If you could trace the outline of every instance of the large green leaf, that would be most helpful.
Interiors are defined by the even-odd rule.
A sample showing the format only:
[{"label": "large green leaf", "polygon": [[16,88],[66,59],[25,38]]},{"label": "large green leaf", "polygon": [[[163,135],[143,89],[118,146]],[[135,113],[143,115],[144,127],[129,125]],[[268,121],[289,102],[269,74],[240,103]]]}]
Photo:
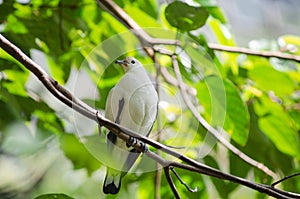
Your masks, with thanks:
[{"label": "large green leaf", "polygon": [[283,96],[291,94],[294,90],[295,89],[295,85],[293,81],[286,73],[282,72],[276,70],[271,67],[263,66],[259,66],[261,67],[256,67],[249,71],[249,76],[255,83],[258,88],[264,91],[274,91],[274,93],[278,96]]},{"label": "large green leaf", "polygon": [[197,7],[191,6],[183,2],[179,1],[176,1],[168,5],[165,11],[165,15],[168,22],[173,26],[179,29],[184,31],[188,31],[195,30],[201,27],[205,24],[207,19],[209,15],[208,11],[203,7]]},{"label": "large green leaf", "polygon": [[[230,134],[232,139],[236,142],[242,146],[246,144],[248,136],[249,130],[249,114],[246,105],[241,98],[239,92],[235,86],[228,80],[222,81],[215,76],[209,76],[205,78],[205,83],[201,82],[197,84],[198,98],[200,102],[204,107],[205,111],[204,115],[208,118],[211,118],[211,124],[214,126],[222,126]],[[220,83],[224,83],[223,87]]]},{"label": "large green leaf", "polygon": [[269,137],[279,150],[294,157],[299,157],[299,146],[299,138],[296,133],[298,133],[296,131],[291,128],[289,124],[290,120],[286,115],[278,114],[276,115],[269,115],[260,119],[259,121],[259,125],[262,131]]},{"label": "large green leaf", "polygon": [[227,104],[226,109],[226,115],[224,129],[231,134],[231,137],[234,141],[243,146],[246,144],[248,136],[249,130],[249,114],[245,102],[242,100],[238,90],[233,84],[233,83],[228,80],[225,80],[224,82],[226,94],[226,100]]},{"label": "large green leaf", "polygon": [[255,111],[261,116],[259,120],[259,127],[264,133],[274,144],[280,151],[293,157],[300,157],[300,149],[299,136],[297,132],[297,128],[295,127],[292,119],[284,109],[278,104],[272,101],[265,96],[260,97],[260,103],[255,103]]}]

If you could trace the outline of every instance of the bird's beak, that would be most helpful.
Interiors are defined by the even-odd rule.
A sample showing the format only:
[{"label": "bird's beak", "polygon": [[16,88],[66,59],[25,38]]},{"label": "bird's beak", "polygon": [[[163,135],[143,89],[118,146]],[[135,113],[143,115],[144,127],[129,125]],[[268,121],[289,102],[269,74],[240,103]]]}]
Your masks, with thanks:
[{"label": "bird's beak", "polygon": [[127,65],[127,62],[124,60],[116,60],[115,62],[116,64]]}]

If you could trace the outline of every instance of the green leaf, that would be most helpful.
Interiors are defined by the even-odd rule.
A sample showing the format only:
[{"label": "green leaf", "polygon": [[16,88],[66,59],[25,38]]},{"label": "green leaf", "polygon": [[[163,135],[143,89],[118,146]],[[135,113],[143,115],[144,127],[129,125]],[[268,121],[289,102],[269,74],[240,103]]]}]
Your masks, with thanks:
[{"label": "green leaf", "polygon": [[212,75],[210,76],[205,77],[204,81],[199,82],[196,86],[197,92],[197,97],[200,103],[203,107],[204,111],[203,115],[209,122],[212,126],[223,126],[224,124],[226,113],[226,95],[223,81],[220,77]]},{"label": "green leaf", "polygon": [[[290,173],[293,164],[293,157],[287,155],[278,150],[266,135],[261,130],[258,123],[260,118],[258,114],[254,112],[258,109],[257,107],[257,103],[252,103],[254,104],[249,104],[248,108],[250,115],[250,131],[248,141],[246,146],[242,149],[245,153],[259,162],[263,163],[274,171],[279,170],[286,174]],[[265,181],[266,177],[265,173],[261,172],[258,176],[261,181]],[[237,162],[236,164],[243,166]],[[261,145],[263,147],[257,147]],[[240,174],[242,178],[242,176],[244,175]]]},{"label": "green leaf", "polygon": [[205,7],[210,14],[210,15],[216,19],[218,19],[221,23],[225,24],[227,22],[226,18],[223,13],[221,9],[222,8],[220,8],[217,6],[205,6]]},{"label": "green leaf", "polygon": [[43,194],[45,195],[41,195],[33,199],[75,199],[71,197],[64,194]]},{"label": "green leaf", "polygon": [[255,111],[261,116],[259,120],[259,127],[270,140],[274,143],[278,150],[293,157],[298,157],[298,159],[300,155],[299,150],[300,149],[299,136],[295,127],[294,127],[292,118],[289,115],[280,105],[272,101],[265,96],[260,97],[260,103],[255,103]]},{"label": "green leaf", "polygon": [[225,80],[224,82],[226,94],[226,100],[227,104],[226,109],[226,115],[224,129],[230,134],[232,139],[239,144],[243,146],[246,144],[248,138],[249,130],[249,124],[250,122],[248,110],[246,105],[244,101],[242,100],[238,90],[233,84],[233,83],[228,80]]},{"label": "green leaf", "polygon": [[60,142],[61,148],[64,152],[67,157],[73,162],[74,166],[75,169],[86,168],[89,174],[90,174],[94,171],[99,168],[100,164],[100,162],[96,160],[94,156],[92,156],[83,143],[79,141],[79,139],[72,134],[63,134],[60,139]]},{"label": "green leaf", "polygon": [[[8,104],[4,101],[3,102],[0,96],[0,103],[0,131],[2,130],[11,123],[18,118],[18,115],[15,114],[13,107]],[[0,94],[2,94],[1,91]]]},{"label": "green leaf", "polygon": [[26,70],[26,72],[22,71],[14,70],[5,70],[4,73],[6,77],[6,81],[3,82],[3,87],[7,89],[10,94],[13,94],[25,97],[27,97],[27,93],[24,87],[25,84],[29,74]]},{"label": "green leaf", "polygon": [[207,19],[209,15],[208,11],[203,7],[197,7],[191,6],[183,2],[177,1],[174,2],[168,5],[165,11],[165,15],[168,22],[173,26],[179,29],[184,31],[188,31],[195,30],[201,27],[205,24]]},{"label": "green leaf", "polygon": [[[125,9],[128,14],[139,24],[142,26],[140,27],[161,27],[161,26],[157,20],[157,19],[150,16],[142,10],[140,8],[131,6],[126,4]],[[145,0],[144,2],[146,2]]]},{"label": "green leaf", "polygon": [[239,92],[235,86],[228,80],[223,81],[219,78],[215,76],[209,76],[205,78],[205,83],[203,82],[198,83],[196,87],[198,92],[197,93],[198,98],[205,111],[204,115],[208,118],[211,118],[210,125],[217,126],[221,126],[230,134],[232,139],[239,144],[243,146],[246,144],[249,132],[249,114],[246,105],[241,98]]},{"label": "green leaf", "polygon": [[210,14],[210,15],[216,19],[217,19],[222,23],[226,23],[226,18],[223,13],[216,0],[194,0],[197,2],[202,6],[205,7]]},{"label": "green leaf", "polygon": [[[214,18],[212,18],[209,20],[209,24],[214,33],[220,44],[231,46],[235,46],[235,42],[233,36],[230,31],[228,26],[227,26],[220,21]],[[236,75],[237,75],[239,71],[239,67],[237,63],[237,57],[240,55],[224,52],[221,54],[224,61],[224,65],[226,68],[230,68],[233,74]]]},{"label": "green leaf", "polygon": [[291,94],[294,90],[295,86],[293,81],[286,73],[278,71],[272,68],[273,67],[259,66],[261,67],[256,67],[249,71],[249,77],[255,82],[257,87],[262,90],[267,91],[274,91],[277,96],[282,97]]},{"label": "green leaf", "polygon": [[295,157],[299,157],[299,138],[294,130],[290,128],[288,124],[288,120],[289,119],[282,115],[277,114],[279,115],[270,115],[259,120],[259,125],[260,127],[263,131],[272,141],[280,151],[287,154]]},{"label": "green leaf", "polygon": [[6,0],[4,0],[0,5],[0,23],[1,23],[6,20],[8,15],[14,11],[14,6],[13,8],[14,1]]}]

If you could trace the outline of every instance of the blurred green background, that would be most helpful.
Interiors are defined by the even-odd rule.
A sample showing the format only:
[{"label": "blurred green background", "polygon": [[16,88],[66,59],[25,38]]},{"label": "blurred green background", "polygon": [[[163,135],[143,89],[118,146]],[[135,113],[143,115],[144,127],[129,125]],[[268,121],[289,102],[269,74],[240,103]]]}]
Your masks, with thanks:
[{"label": "blurred green background", "polygon": [[[234,145],[246,154],[269,167],[281,178],[300,171],[300,144],[299,140],[300,118],[300,64],[293,61],[221,52],[215,52],[208,48],[208,41],[230,46],[242,46],[257,50],[278,51],[300,56],[300,27],[296,0],[282,1],[233,1],[198,0],[179,3],[174,1],[138,0],[115,0],[146,32],[155,37],[181,40],[184,44],[182,49],[164,46],[170,50],[179,54],[180,67],[185,83],[193,88],[194,95],[190,96],[199,112],[215,127],[221,126],[226,132],[224,136]],[[76,113],[54,98],[29,71],[0,48],[0,198],[28,199],[51,193],[62,193],[67,195],[52,196],[46,195],[39,198],[69,198],[87,199],[102,198],[155,198],[155,162],[144,157],[129,175],[124,178],[120,193],[116,196],[107,196],[102,193],[102,185],[105,173],[105,135],[98,136],[98,129],[95,123]],[[31,0],[24,1],[0,0],[0,32],[46,70],[52,77],[85,102],[103,112],[107,95],[109,91],[123,75],[123,71],[112,63],[116,58],[131,55],[137,57],[144,65],[153,79],[157,76],[155,66],[150,58],[146,55],[137,39],[117,20],[92,0]],[[160,95],[160,114],[150,137],[168,145],[185,147],[176,150],[194,159],[229,173],[260,183],[272,183],[266,174],[247,164],[210,137],[183,103],[179,90],[159,75]],[[198,192],[190,193],[175,179],[175,183],[182,198],[268,198],[267,196],[235,184],[182,170],[177,170],[181,177],[191,188],[198,187]],[[295,177],[277,186],[286,191],[300,192],[300,178]],[[159,192],[160,198],[174,198],[163,173]],[[158,55],[157,59],[163,68],[174,76],[169,56]],[[166,159],[171,157],[162,154]],[[208,144],[209,150],[204,149]]]}]

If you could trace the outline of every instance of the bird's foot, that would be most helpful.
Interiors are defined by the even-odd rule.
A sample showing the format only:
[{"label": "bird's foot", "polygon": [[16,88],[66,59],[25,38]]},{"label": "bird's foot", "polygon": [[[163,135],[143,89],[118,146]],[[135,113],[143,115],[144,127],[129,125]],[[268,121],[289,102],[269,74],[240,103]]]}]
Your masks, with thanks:
[{"label": "bird's foot", "polygon": [[126,145],[128,148],[131,147],[135,146],[137,143],[137,139],[133,137],[130,136],[128,141],[127,141]]},{"label": "bird's foot", "polygon": [[[136,138],[132,137],[130,137],[126,144],[126,145],[129,149],[129,147],[134,147],[138,142]],[[142,142],[140,144],[140,150],[141,152],[146,153],[148,150],[148,148],[146,144]]]},{"label": "bird's foot", "polygon": [[148,152],[148,148],[146,144],[143,142],[141,142],[141,147],[140,148],[143,153],[147,153]]}]

